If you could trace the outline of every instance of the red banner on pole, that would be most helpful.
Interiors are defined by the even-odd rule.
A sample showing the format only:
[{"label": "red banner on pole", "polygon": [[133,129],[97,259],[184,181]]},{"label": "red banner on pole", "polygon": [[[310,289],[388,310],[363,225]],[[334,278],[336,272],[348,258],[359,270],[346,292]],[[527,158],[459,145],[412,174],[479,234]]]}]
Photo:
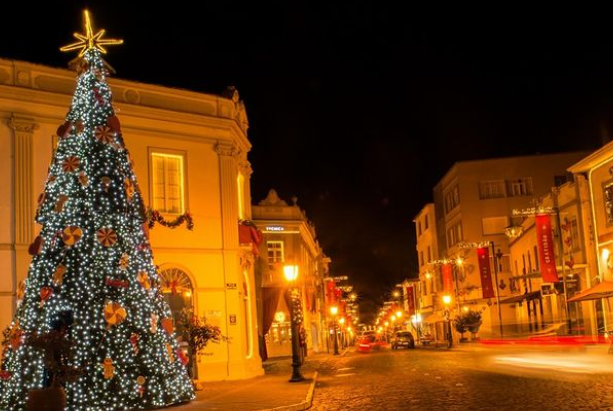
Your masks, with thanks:
[{"label": "red banner on pole", "polygon": [[406,289],[407,307],[407,311],[409,315],[411,315],[415,314],[415,301],[414,286],[407,286]]},{"label": "red banner on pole", "polygon": [[454,287],[453,282],[452,267],[450,263],[446,263],[441,266],[442,277],[443,281],[443,290],[445,294],[452,295]]},{"label": "red banner on pole", "polygon": [[539,255],[541,266],[541,274],[544,282],[556,283],[559,282],[555,263],[554,246],[552,231],[551,219],[549,215],[537,215],[535,218],[537,237],[537,242],[539,250]]},{"label": "red banner on pole", "polygon": [[335,302],[335,288],[336,284],[334,280],[331,280],[327,282],[326,287],[326,291],[327,303],[330,304],[334,304]]},{"label": "red banner on pole", "polygon": [[492,284],[491,272],[489,254],[489,248],[478,248],[477,251],[479,266],[480,275],[482,290],[482,298],[494,298],[495,296],[494,290]]}]

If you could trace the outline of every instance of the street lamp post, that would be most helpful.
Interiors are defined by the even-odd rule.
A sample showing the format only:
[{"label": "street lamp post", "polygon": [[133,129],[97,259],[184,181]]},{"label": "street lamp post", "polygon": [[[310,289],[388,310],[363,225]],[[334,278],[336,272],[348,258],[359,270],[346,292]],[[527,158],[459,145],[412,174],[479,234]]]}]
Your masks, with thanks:
[{"label": "street lamp post", "polygon": [[445,338],[446,336],[447,344],[447,348],[451,348],[453,343],[450,316],[449,310],[449,306],[451,302],[451,296],[447,295],[443,295],[443,302],[445,306],[444,315],[444,316],[446,323],[446,329],[447,327]]},{"label": "street lamp post", "polygon": [[289,299],[291,303],[290,312],[292,351],[292,374],[290,382],[299,382],[305,380],[301,372],[301,367],[302,363],[300,355],[299,327],[298,320],[294,312],[296,308],[295,302],[295,298],[297,298],[297,290],[295,290],[294,285],[298,275],[298,265],[286,265],[284,268],[284,275],[289,284],[287,292],[289,293]]},{"label": "street lamp post", "polygon": [[333,355],[339,355],[338,347],[337,334],[337,326],[336,317],[338,313],[338,307],[336,306],[331,306],[330,309],[330,314],[332,315],[333,321],[333,328],[334,334],[333,332],[334,337],[333,346],[334,348]]}]

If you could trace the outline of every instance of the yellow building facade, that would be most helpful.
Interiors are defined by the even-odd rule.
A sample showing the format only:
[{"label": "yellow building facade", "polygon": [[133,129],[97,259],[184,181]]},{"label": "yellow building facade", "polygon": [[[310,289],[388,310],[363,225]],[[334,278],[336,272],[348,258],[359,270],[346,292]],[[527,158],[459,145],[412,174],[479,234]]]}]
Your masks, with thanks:
[{"label": "yellow building facade", "polygon": [[[422,301],[436,308],[435,301],[440,300],[442,289],[441,260],[449,260],[453,267],[453,300],[449,308],[457,313],[466,309],[482,312],[483,319],[480,334],[485,336],[500,335],[502,325],[515,321],[515,311],[507,304],[498,304],[497,299],[502,301],[512,295],[510,280],[512,273],[509,251],[509,241],[504,231],[512,222],[512,211],[530,206],[538,196],[542,195],[565,179],[567,167],[584,157],[587,153],[563,153],[559,154],[541,155],[458,162],[448,171],[433,189],[435,222],[439,261],[423,263],[422,276],[430,276],[436,285],[427,288]],[[469,248],[479,243],[490,244],[489,250],[492,284],[499,298],[483,299],[476,248]],[[433,243],[425,237],[421,244]],[[499,280],[496,283],[494,266]]]},{"label": "yellow building facade", "polygon": [[[193,308],[197,315],[206,317],[208,323],[219,326],[230,341],[207,345],[206,352],[195,359],[198,380],[242,379],[264,374],[258,352],[255,286],[253,271],[254,256],[251,247],[239,245],[237,220],[251,217],[250,181],[251,169],[247,156],[251,146],[247,136],[248,122],[245,108],[235,89],[229,88],[222,97],[115,79],[110,79],[115,109],[122,124],[123,136],[134,162],[134,167],[145,202],[168,221],[189,212],[195,224],[193,232],[182,226],[172,229],[157,224],[150,232],[155,261],[163,280],[164,292],[173,310]],[[0,59],[0,224],[0,325],[3,329],[12,320],[18,284],[26,277],[31,257],[27,251],[39,228],[34,221],[38,195],[42,192],[57,137],[55,133],[68,111],[76,84],[75,72],[17,61]]]},{"label": "yellow building facade", "polygon": [[327,350],[326,319],[324,297],[324,279],[328,274],[329,258],[325,256],[318,242],[314,225],[307,219],[305,212],[295,203],[290,205],[279,197],[275,190],[270,190],[267,197],[252,207],[254,224],[264,233],[261,249],[262,260],[261,281],[263,305],[261,314],[264,325],[265,341],[268,357],[286,356],[292,354],[290,326],[290,311],[284,293],[288,286],[283,273],[283,268],[286,264],[297,265],[300,270],[296,284],[300,291],[304,333],[302,337],[306,350],[320,352]]}]

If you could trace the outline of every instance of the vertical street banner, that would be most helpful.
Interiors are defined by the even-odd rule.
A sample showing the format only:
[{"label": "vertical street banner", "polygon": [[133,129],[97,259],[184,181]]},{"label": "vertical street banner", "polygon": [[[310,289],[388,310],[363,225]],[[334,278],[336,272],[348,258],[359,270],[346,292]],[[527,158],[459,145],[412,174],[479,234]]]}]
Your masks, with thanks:
[{"label": "vertical street banner", "polygon": [[477,248],[477,252],[482,291],[482,298],[494,298],[495,296],[494,290],[492,285],[491,270],[490,265],[489,248],[481,247]]},{"label": "vertical street banner", "polygon": [[551,217],[548,215],[537,215],[535,218],[537,237],[537,242],[539,253],[540,265],[543,282],[556,283],[559,281],[556,268],[554,250],[554,245],[552,231]]},{"label": "vertical street banner", "polygon": [[335,290],[336,284],[334,280],[328,280],[326,286],[326,290],[327,304],[334,304],[335,302]]},{"label": "vertical street banner", "polygon": [[415,299],[414,286],[411,285],[406,287],[407,311],[409,316],[415,314]]},{"label": "vertical street banner", "polygon": [[441,266],[442,277],[443,281],[443,289],[444,293],[449,295],[453,295],[453,288],[454,290],[453,282],[452,267],[450,263],[446,263]]}]

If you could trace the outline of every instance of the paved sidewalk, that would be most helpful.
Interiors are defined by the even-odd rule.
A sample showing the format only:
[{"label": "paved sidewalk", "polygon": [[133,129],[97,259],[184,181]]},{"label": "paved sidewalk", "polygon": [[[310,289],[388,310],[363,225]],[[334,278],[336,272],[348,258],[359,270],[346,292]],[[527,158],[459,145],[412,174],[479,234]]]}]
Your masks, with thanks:
[{"label": "paved sidewalk", "polygon": [[290,384],[291,370],[291,357],[267,360],[264,364],[266,375],[245,380],[213,382],[205,382],[203,391],[197,391],[197,398],[190,403],[170,408],[168,409],[174,411],[194,411],[198,410],[217,411],[296,411],[308,409],[311,405],[318,372],[309,366],[309,362],[315,363],[319,360],[325,360],[328,354],[310,354],[303,368],[304,381]]}]

